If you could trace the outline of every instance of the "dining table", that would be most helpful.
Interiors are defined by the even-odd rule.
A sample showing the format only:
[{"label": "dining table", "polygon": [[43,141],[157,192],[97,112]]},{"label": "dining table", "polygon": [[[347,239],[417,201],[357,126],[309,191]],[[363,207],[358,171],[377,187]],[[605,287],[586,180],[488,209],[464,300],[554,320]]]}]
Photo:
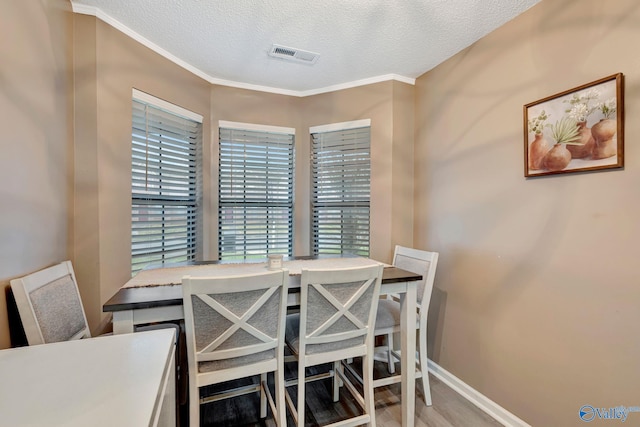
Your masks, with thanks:
[{"label": "dining table", "polygon": [[[268,269],[268,261],[265,259],[251,262],[233,261],[193,261],[176,264],[165,264],[161,266],[150,266],[138,272],[119,289],[103,306],[103,311],[113,314],[113,334],[132,333],[136,325],[179,320],[184,318],[181,283],[184,276],[198,276],[202,277],[226,275],[247,274]],[[394,294],[400,296],[401,316],[401,324],[400,345],[402,366],[416,366],[416,319],[417,283],[422,279],[421,275],[385,264],[381,284],[381,294]],[[288,306],[293,307],[299,305],[301,270],[306,269],[345,268],[377,264],[381,263],[365,257],[347,256],[304,256],[300,257],[284,257],[280,267],[289,271]],[[415,409],[415,369],[401,369],[401,385],[402,427],[414,427]]]}]

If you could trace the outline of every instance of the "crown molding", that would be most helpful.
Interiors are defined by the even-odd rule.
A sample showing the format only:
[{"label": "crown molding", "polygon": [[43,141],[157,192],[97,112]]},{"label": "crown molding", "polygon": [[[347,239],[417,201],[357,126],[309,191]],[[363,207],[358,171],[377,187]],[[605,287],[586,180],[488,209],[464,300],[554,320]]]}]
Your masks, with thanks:
[{"label": "crown molding", "polygon": [[162,56],[188,71],[207,81],[211,84],[271,93],[299,97],[303,97],[352,88],[387,81],[394,80],[406,83],[411,85],[415,85],[415,79],[399,75],[393,74],[382,75],[345,83],[314,89],[303,91],[298,91],[233,81],[213,77],[177,57],[144,37],[96,7],[76,3],[71,1],[73,13],[94,16]]},{"label": "crown molding", "polygon": [[342,90],[381,82],[394,80],[412,85],[415,85],[415,79],[393,74],[388,74],[386,75],[376,76],[364,79],[330,86],[322,88],[297,92],[299,96],[303,97]]}]

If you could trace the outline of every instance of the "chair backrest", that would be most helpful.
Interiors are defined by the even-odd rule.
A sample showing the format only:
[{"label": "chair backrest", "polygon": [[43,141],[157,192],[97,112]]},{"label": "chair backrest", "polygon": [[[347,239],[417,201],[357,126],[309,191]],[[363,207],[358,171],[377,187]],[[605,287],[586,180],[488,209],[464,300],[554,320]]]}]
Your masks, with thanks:
[{"label": "chair backrest", "polygon": [[366,354],[367,348],[373,344],[373,332],[382,276],[383,264],[369,266],[337,269],[302,269],[301,281],[299,354],[305,356],[340,352],[340,358],[354,357]]},{"label": "chair backrest", "polygon": [[418,274],[422,274],[422,280],[419,282],[417,292],[417,303],[421,313],[425,313],[428,309],[431,297],[438,260],[438,253],[399,246],[395,246],[393,265],[399,268]]},{"label": "chair backrest", "polygon": [[17,279],[11,280],[11,286],[21,320],[29,345],[33,345],[86,338],[91,336],[71,262],[64,262]]},{"label": "chair backrest", "polygon": [[[231,368],[235,368],[254,363],[258,364],[275,363],[278,357],[282,359],[283,354],[288,274],[288,270],[278,270],[242,275],[207,277],[195,277],[187,276],[182,279],[183,302],[185,318],[185,332],[190,375],[205,370],[210,372]],[[205,363],[207,369],[202,369]]]}]

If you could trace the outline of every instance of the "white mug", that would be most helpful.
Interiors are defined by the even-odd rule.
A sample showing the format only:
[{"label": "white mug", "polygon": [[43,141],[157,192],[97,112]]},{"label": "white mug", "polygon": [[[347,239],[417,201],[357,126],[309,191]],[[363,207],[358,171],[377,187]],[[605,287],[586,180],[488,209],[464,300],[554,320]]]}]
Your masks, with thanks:
[{"label": "white mug", "polygon": [[268,255],[268,269],[271,270],[277,270],[282,268],[282,265],[283,255]]}]

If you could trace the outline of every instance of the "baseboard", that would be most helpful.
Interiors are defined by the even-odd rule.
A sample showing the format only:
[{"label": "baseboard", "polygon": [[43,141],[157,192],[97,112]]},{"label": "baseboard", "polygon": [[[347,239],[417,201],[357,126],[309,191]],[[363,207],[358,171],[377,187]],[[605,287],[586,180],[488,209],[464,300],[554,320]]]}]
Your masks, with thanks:
[{"label": "baseboard", "polygon": [[428,366],[429,372],[462,396],[500,423],[508,427],[531,427],[530,425],[505,409],[482,394],[431,360],[428,360]]}]

